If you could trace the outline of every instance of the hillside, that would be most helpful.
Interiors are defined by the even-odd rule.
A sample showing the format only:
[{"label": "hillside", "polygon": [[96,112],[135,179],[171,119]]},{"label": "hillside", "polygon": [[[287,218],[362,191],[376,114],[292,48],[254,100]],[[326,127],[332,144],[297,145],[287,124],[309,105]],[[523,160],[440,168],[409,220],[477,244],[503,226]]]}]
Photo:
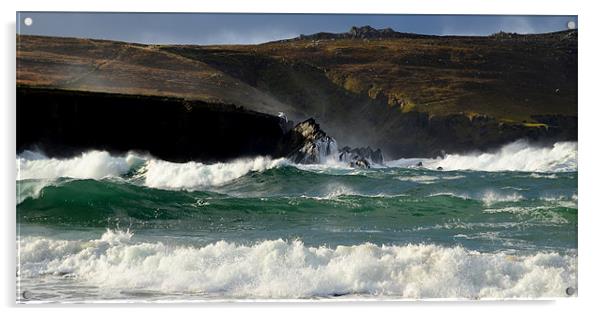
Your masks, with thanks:
[{"label": "hillside", "polygon": [[336,34],[322,33],[255,46],[167,47],[163,49],[205,62],[255,86],[265,85],[270,89],[270,74],[282,71],[267,67],[263,77],[255,71],[267,57],[281,67],[306,65],[322,72],[333,83],[349,92],[398,108],[404,112],[415,110],[433,115],[446,115],[452,113],[477,113],[503,119],[521,121],[532,121],[531,115],[544,114],[577,115],[577,30],[545,34],[527,35],[501,33],[483,37],[429,36],[394,32],[389,29],[381,33],[368,27],[368,31],[360,32],[356,27],[348,33]]},{"label": "hillside", "polygon": [[22,85],[77,90],[146,95],[171,96],[214,103],[236,104],[260,112],[275,114],[281,111],[296,121],[313,117],[332,135],[344,145],[381,147],[388,157],[434,155],[442,151],[451,152],[488,149],[519,138],[547,141],[577,139],[577,31],[529,35],[502,33],[482,37],[430,36],[361,27],[340,34],[322,33],[257,45],[196,46],[192,45],[147,45],[83,39],[18,36],[17,84]]}]

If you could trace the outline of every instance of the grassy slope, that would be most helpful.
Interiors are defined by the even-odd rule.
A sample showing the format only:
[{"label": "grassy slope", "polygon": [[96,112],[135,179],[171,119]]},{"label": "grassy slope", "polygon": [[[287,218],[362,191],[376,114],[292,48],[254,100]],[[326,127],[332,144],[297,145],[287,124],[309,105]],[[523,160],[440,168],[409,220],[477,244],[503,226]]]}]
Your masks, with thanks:
[{"label": "grassy slope", "polygon": [[17,54],[17,84],[76,90],[147,95],[172,96],[218,103],[231,103],[255,109],[268,111],[276,106],[293,111],[293,109],[256,89],[217,70],[200,61],[195,61],[161,50],[154,46],[108,41],[81,39],[29,36],[19,36]]},{"label": "grassy slope", "polygon": [[350,92],[382,100],[390,106],[398,107],[403,111],[416,110],[434,115],[447,115],[452,113],[483,114],[504,120],[533,122],[531,115],[544,114],[577,115],[577,31],[535,35],[519,35],[480,37],[440,37],[370,40],[350,39],[328,40],[300,40],[277,42],[254,46],[216,46],[205,49],[219,51],[221,56],[233,58],[238,54],[251,52],[255,55],[268,56],[283,61],[305,63],[323,70],[330,81]]},{"label": "grassy slope", "polygon": [[[446,140],[442,132],[424,129],[424,122],[403,114],[420,112],[432,117],[443,117],[458,114],[468,117],[488,117],[500,122],[519,124],[524,129],[545,129],[533,116],[544,114],[577,115],[577,32],[572,31],[535,35],[510,35],[483,37],[429,37],[367,40],[357,39],[322,40],[298,39],[255,45],[195,46],[161,46],[83,39],[18,36],[17,84],[79,90],[182,97],[212,102],[237,104],[254,110],[272,114],[283,111],[296,120],[315,117],[327,131],[344,144],[384,146],[397,155],[423,153],[429,146],[441,148],[448,141],[465,143],[458,151],[474,146],[474,132],[469,125],[458,125],[457,136]],[[417,151],[396,150],[398,146],[416,147]],[[494,136],[495,131],[488,127],[489,133]],[[485,144],[489,141],[481,138],[480,143]]]}]

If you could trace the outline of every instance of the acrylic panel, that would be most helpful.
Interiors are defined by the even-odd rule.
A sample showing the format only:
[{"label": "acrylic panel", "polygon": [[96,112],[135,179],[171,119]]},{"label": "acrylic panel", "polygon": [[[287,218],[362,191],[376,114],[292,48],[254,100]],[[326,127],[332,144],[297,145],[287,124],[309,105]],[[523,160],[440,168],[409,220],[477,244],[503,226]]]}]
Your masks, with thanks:
[{"label": "acrylic panel", "polygon": [[251,300],[364,300],[565,298],[577,295],[577,41],[577,16],[261,14],[39,12],[17,12],[17,206],[17,302],[137,302]]}]

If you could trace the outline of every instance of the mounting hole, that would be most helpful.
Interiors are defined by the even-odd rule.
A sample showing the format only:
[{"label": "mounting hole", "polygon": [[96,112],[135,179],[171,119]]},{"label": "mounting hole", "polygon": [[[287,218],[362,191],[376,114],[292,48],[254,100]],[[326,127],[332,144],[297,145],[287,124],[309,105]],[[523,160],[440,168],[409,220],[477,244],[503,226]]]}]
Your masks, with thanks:
[{"label": "mounting hole", "polygon": [[571,30],[575,29],[576,28],[576,24],[575,21],[569,21],[567,24],[567,28]]},{"label": "mounting hole", "polygon": [[29,291],[23,291],[22,294],[22,298],[26,300],[28,300],[32,297],[32,293]]},{"label": "mounting hole", "polygon": [[23,21],[26,26],[30,26],[34,23],[33,22],[32,18],[28,17],[26,17]]},{"label": "mounting hole", "polygon": [[565,293],[569,296],[573,296],[571,295],[575,294],[575,289],[572,287],[567,287],[565,292],[567,292]]}]

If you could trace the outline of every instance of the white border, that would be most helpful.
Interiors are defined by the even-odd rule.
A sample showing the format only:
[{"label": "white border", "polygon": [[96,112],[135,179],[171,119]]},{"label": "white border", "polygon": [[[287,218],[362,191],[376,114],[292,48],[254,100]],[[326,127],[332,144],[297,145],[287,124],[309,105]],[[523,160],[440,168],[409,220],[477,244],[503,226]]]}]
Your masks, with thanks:
[{"label": "white border", "polygon": [[394,1],[384,0],[356,1],[351,0],[341,1],[318,1],[314,0],[298,1],[252,1],[236,0],[202,1],[172,0],[167,1],[153,0],[145,0],[143,5],[138,1],[122,1],[116,0],[90,1],[86,3],[75,3],[66,0],[52,1],[42,1],[26,0],[16,5],[18,11],[87,11],[110,12],[121,11],[144,12],[215,12],[298,13],[376,13],[391,14],[395,13],[406,14],[533,14],[560,15],[576,15],[580,7],[576,4],[583,1],[569,1],[547,0],[544,4],[537,1],[511,0],[489,0],[485,3],[481,0],[457,0],[453,1],[437,0],[414,0]]},{"label": "white border", "polygon": [[[141,313],[155,315],[165,314],[167,308],[184,314],[245,313],[260,315],[305,315],[311,313],[364,315],[372,308],[378,308],[378,314],[425,314],[498,315],[537,313],[543,315],[573,315],[598,313],[602,282],[600,275],[602,264],[600,260],[599,231],[602,224],[600,201],[601,182],[600,161],[602,107],[600,95],[600,53],[601,13],[595,1],[577,0],[555,1],[495,0],[416,0],[394,1],[379,0],[361,1],[297,1],[290,3],[286,1],[234,0],[195,1],[189,0],[105,0],[101,1],[37,0],[26,0],[17,2],[2,1],[2,62],[0,82],[2,100],[0,122],[2,152],[0,201],[5,205],[0,211],[3,215],[3,257],[0,268],[3,313],[69,315],[83,312],[98,315],[117,312],[126,314]],[[14,211],[15,195],[15,11],[93,11],[112,12],[116,11],[149,12],[256,12],[325,13],[492,14],[530,14],[579,15],[579,282],[579,298],[554,301],[503,301],[467,302],[463,301],[381,302],[331,302],[310,304],[294,303],[213,303],[186,305],[178,304],[128,305],[101,304],[81,311],[81,305],[59,306],[16,306],[14,302],[15,294],[15,216]]]}]

